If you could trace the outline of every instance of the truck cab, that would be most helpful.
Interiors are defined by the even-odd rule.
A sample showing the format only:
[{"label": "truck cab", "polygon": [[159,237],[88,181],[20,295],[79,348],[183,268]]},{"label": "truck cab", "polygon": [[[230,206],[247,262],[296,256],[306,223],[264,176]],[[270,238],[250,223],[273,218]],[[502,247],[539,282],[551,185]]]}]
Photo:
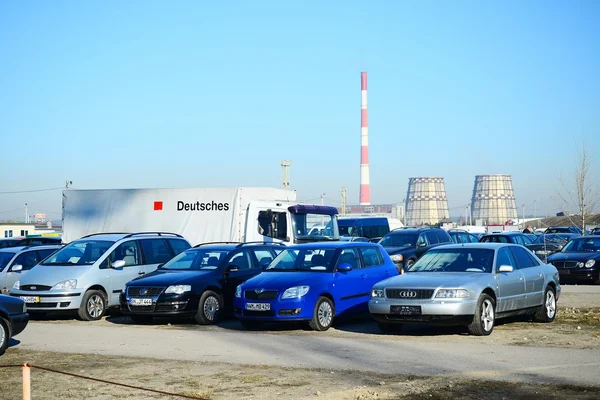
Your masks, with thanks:
[{"label": "truck cab", "polygon": [[319,205],[307,205],[288,202],[257,202],[249,204],[248,216],[257,216],[255,228],[248,220],[245,241],[258,240],[268,240],[288,242],[296,244],[301,243],[328,241],[338,241],[340,238],[338,226],[338,211],[335,207]]}]

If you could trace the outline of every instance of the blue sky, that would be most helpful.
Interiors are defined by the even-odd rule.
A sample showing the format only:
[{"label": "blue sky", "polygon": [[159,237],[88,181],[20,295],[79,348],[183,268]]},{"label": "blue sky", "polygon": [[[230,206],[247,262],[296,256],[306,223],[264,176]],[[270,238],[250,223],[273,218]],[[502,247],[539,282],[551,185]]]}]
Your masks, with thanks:
[{"label": "blue sky", "polygon": [[[330,205],[340,205],[340,187],[347,186],[349,203],[358,203],[360,143],[360,71],[369,73],[369,120],[372,203],[400,203],[405,196],[409,176],[444,176],[452,215],[460,215],[469,201],[475,174],[511,173],[518,204],[554,212],[559,208],[551,198],[560,188],[558,176],[573,174],[576,140],[584,136],[598,166],[600,145],[600,2],[592,1],[415,2],[390,0],[369,2],[277,1],[108,1],[0,2],[0,129],[3,145],[0,181],[1,193],[61,187],[68,178],[76,188],[281,186],[280,159],[292,160],[291,182],[300,199],[317,201],[323,191]],[[52,218],[60,218],[60,190],[32,193],[0,194],[0,220],[23,217],[23,203],[31,204],[30,212],[46,212]],[[594,181],[600,186],[600,170],[593,167]]]}]

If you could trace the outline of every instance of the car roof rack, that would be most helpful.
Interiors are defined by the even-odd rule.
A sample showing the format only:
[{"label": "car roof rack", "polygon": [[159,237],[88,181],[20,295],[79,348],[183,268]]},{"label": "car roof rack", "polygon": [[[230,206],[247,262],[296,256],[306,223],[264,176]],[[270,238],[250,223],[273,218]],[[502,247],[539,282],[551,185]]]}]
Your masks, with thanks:
[{"label": "car roof rack", "polygon": [[251,241],[249,242],[243,242],[237,245],[236,248],[239,248],[245,245],[252,244],[257,244],[272,245],[270,244],[276,245],[287,246],[282,242],[274,242],[256,241]]},{"label": "car roof rack", "polygon": [[127,235],[130,233],[128,232],[100,232],[98,233],[94,233],[83,236],[79,239],[95,236],[102,235],[111,235],[122,234]]},{"label": "car roof rack", "polygon": [[156,235],[160,236],[169,235],[175,236],[181,238],[183,238],[183,236],[179,234],[170,232],[169,232],[168,232],[148,231],[150,232],[141,232],[131,233],[125,236],[124,238],[128,238],[137,235]]},{"label": "car roof rack", "polygon": [[217,244],[237,244],[241,243],[236,241],[235,242],[229,241],[220,241],[222,242],[216,241],[218,242],[211,242],[201,243],[194,246],[192,247],[195,248],[199,247],[201,246]]}]

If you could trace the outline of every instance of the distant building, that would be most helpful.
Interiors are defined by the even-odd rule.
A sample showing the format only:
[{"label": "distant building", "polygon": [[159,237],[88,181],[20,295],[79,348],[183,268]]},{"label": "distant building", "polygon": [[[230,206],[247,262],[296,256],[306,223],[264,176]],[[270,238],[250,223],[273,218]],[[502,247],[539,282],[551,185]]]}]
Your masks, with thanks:
[{"label": "distant building", "polygon": [[24,237],[30,234],[35,234],[35,224],[30,224],[14,222],[8,222],[6,223],[0,223],[0,237],[6,238],[17,237]]}]

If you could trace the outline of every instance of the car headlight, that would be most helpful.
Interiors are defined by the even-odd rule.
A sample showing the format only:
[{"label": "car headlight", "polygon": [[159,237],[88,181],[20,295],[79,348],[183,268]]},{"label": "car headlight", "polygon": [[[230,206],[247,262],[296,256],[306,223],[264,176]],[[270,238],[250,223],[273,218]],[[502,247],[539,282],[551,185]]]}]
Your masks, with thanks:
[{"label": "car headlight", "polygon": [[390,257],[393,262],[398,263],[403,261],[403,255],[399,254],[394,254],[396,255],[391,255]]},{"label": "car headlight", "polygon": [[172,293],[173,294],[183,294],[183,293],[191,291],[191,285],[170,285],[165,291],[166,294]]},{"label": "car headlight", "polygon": [[308,293],[309,289],[309,286],[295,286],[297,287],[292,287],[285,290],[281,298],[283,299],[296,298],[300,298]]},{"label": "car headlight", "polygon": [[239,285],[236,287],[235,296],[237,298],[241,298],[242,288],[241,290],[241,285]]},{"label": "car headlight", "polygon": [[66,280],[58,283],[51,288],[51,290],[60,290],[71,289],[75,289],[77,284],[77,280],[73,279],[69,280]]},{"label": "car headlight", "polygon": [[13,289],[19,290],[20,288],[20,280],[17,280],[13,285]]},{"label": "car headlight", "polygon": [[469,297],[469,294],[467,290],[463,289],[439,289],[435,297],[438,298],[465,298]]},{"label": "car headlight", "polygon": [[373,288],[371,296],[374,298],[383,298],[384,296],[384,289],[380,288]]},{"label": "car headlight", "polygon": [[585,264],[585,267],[588,268],[592,268],[595,264],[596,261],[594,259],[590,259],[592,260],[588,260]]}]

